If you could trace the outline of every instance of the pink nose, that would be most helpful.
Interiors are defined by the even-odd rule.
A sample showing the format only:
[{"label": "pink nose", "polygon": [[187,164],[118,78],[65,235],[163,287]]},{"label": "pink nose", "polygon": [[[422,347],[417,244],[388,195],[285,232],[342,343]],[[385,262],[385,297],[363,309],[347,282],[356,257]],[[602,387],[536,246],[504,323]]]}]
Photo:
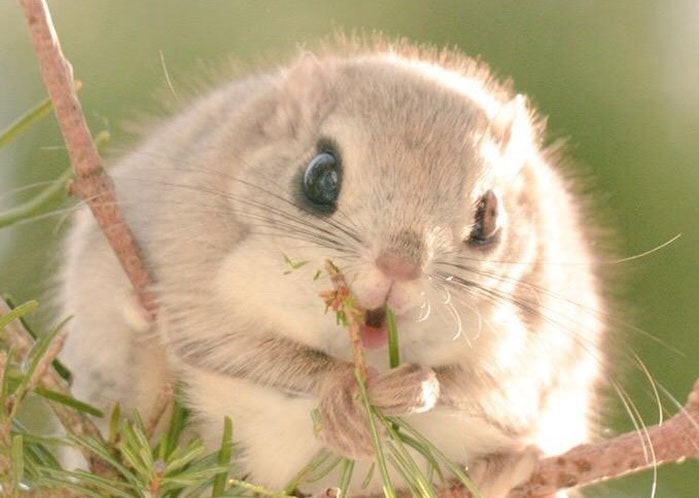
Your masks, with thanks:
[{"label": "pink nose", "polygon": [[382,252],[376,260],[377,267],[387,276],[392,279],[399,280],[413,280],[418,278],[422,273],[421,269],[417,263],[407,256],[396,252]]}]

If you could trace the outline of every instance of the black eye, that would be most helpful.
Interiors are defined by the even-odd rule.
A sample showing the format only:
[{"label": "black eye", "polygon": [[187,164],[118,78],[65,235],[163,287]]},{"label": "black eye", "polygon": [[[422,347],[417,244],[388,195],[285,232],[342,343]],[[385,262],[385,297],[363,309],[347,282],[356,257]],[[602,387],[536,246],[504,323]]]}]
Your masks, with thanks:
[{"label": "black eye", "polygon": [[326,207],[334,207],[339,195],[341,184],[341,174],[340,163],[335,153],[329,151],[325,151],[316,155],[309,163],[303,175],[302,185],[304,193],[308,200],[316,205]]},{"label": "black eye", "polygon": [[495,240],[498,230],[498,225],[497,221],[498,215],[498,200],[495,194],[489,189],[485,194],[483,194],[476,205],[476,210],[474,218],[474,223],[468,240],[475,245],[482,245]]}]

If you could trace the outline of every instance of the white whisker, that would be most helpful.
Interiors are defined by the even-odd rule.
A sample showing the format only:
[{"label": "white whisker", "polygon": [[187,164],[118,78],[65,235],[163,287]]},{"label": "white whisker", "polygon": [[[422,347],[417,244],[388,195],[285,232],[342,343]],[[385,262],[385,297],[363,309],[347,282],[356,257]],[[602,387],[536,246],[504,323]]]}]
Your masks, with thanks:
[{"label": "white whisker", "polygon": [[665,242],[651,249],[639,254],[617,260],[613,262],[614,264],[632,261],[638,259],[645,257],[663,249],[670,245],[682,237],[682,233],[678,233],[673,237]]},{"label": "white whisker", "polygon": [[422,292],[423,301],[420,307],[420,314],[416,322],[422,322],[426,321],[429,317],[432,309],[430,301],[425,292]]}]

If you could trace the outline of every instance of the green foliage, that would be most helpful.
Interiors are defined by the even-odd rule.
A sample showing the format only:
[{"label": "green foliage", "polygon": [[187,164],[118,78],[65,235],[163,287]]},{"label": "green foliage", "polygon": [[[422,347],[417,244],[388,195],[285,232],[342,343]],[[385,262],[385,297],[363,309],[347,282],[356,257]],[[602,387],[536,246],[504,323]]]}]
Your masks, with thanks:
[{"label": "green foliage", "polygon": [[[72,178],[72,171],[68,168],[61,174],[59,178],[30,199],[14,207],[0,212],[0,228],[37,217],[50,211],[51,207],[60,199],[65,197],[66,187],[67,182]],[[4,130],[0,131],[0,149],[6,145],[26,131],[50,112],[53,107],[49,98],[43,100],[16,120]]]},{"label": "green foliage", "polygon": [[4,329],[13,321],[17,319],[21,319],[22,317],[35,310],[38,306],[38,301],[30,301],[15,307],[5,315],[0,316],[0,329]]},{"label": "green foliage", "polygon": [[386,323],[388,335],[388,341],[389,363],[390,368],[396,368],[400,363],[400,354],[396,321],[395,315],[391,309],[387,307],[386,312]]},{"label": "green foliage", "polygon": [[[71,434],[62,438],[41,436],[30,433],[18,419],[19,406],[32,394],[36,393],[86,415],[99,415],[99,411],[82,402],[61,394],[45,390],[37,393],[37,377],[51,364],[56,353],[52,347],[61,330],[60,324],[47,334],[42,334],[24,355],[7,345],[11,342],[9,326],[37,307],[33,301],[17,307],[0,318],[4,348],[1,354],[4,360],[0,390],[0,464],[0,483],[8,496],[19,496],[23,490],[34,490],[48,487],[91,497],[164,497],[241,496],[240,487],[227,480],[233,452],[231,420],[226,420],[223,431],[224,437],[219,451],[207,452],[200,440],[185,438],[186,413],[178,404],[174,407],[166,430],[157,439],[149,438],[143,423],[138,415],[131,419],[122,418],[117,407],[112,414],[109,441],[80,434]],[[68,447],[90,456],[91,463],[98,462],[98,470],[70,470],[62,468],[53,451],[60,446]]]},{"label": "green foliage", "polygon": [[47,97],[32,108],[19,117],[5,129],[0,132],[0,149],[28,130],[33,125],[50,112],[53,108],[51,100]]}]

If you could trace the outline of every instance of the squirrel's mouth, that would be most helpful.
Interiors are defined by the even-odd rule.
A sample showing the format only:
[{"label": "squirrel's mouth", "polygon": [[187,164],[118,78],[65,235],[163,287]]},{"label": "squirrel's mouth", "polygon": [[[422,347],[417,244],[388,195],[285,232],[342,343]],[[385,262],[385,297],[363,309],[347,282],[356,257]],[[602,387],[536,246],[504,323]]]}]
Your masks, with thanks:
[{"label": "squirrel's mouth", "polygon": [[372,349],[380,348],[388,343],[388,335],[385,322],[386,316],[386,307],[382,306],[371,310],[366,310],[364,324],[360,326],[360,336],[362,344],[365,348]]},{"label": "squirrel's mouth", "polygon": [[386,313],[386,306],[382,306],[371,310],[365,310],[365,324],[370,327],[378,328],[383,327],[385,321]]}]

